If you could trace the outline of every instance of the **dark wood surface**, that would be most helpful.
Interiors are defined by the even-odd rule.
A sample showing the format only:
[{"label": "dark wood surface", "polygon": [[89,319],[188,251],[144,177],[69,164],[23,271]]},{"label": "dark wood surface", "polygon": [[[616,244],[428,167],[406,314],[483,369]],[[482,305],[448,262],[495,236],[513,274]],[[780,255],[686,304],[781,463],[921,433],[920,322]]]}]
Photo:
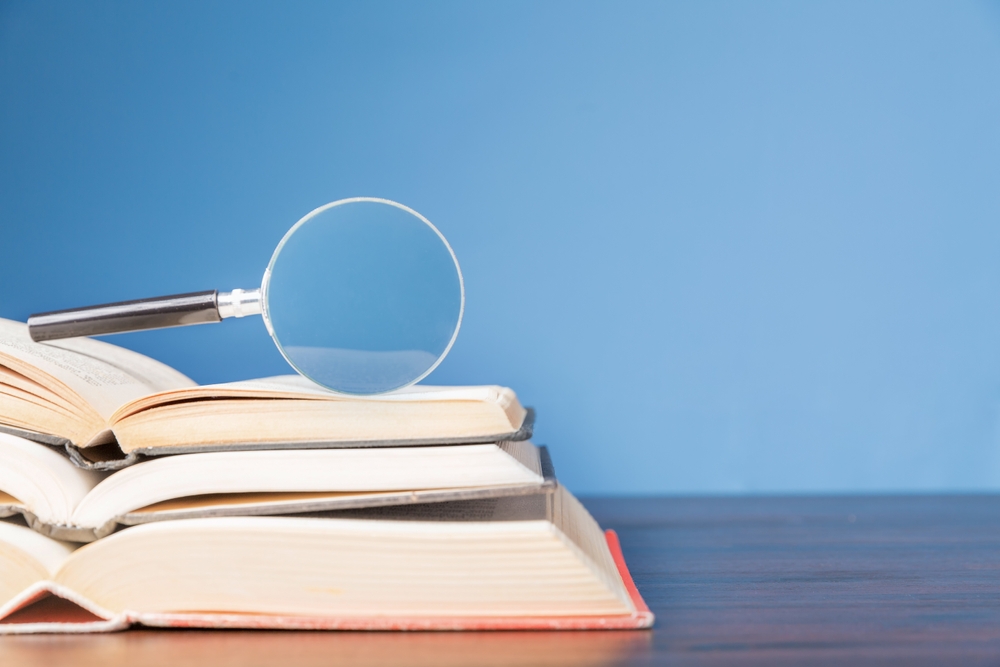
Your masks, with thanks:
[{"label": "dark wood surface", "polygon": [[632,499],[589,499],[586,504],[603,525],[618,530],[627,560],[640,590],[659,618],[655,629],[643,632],[489,633],[340,633],[137,631],[95,636],[0,637],[0,665],[338,665],[717,665],[879,665],[1000,664],[1000,496],[891,497]]},{"label": "dark wood surface", "polygon": [[658,618],[647,654],[633,657],[633,664],[776,665],[884,665],[1000,664],[1000,496],[865,497],[606,500],[587,503],[601,523],[618,529],[636,582]]}]

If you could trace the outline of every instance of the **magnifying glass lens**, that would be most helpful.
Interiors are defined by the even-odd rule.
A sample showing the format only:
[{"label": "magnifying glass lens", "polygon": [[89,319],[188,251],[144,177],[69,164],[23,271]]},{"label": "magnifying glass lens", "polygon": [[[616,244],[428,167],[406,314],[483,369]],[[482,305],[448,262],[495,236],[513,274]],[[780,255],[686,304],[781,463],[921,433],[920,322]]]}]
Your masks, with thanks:
[{"label": "magnifying glass lens", "polygon": [[360,198],[337,201],[316,209],[293,226],[277,246],[259,289],[187,293],[36,314],[28,319],[28,330],[34,342],[222,321],[226,318],[262,314],[268,330],[284,357],[301,374],[330,389],[349,394],[378,394],[413,384],[429,374],[448,353],[458,333],[464,306],[464,289],[459,265],[447,241],[428,220],[401,204],[382,199]]},{"label": "magnifying glass lens", "polygon": [[285,358],[301,374],[336,391],[353,394],[377,394],[412,384],[430,373],[451,347],[460,325],[464,295],[461,274],[452,250],[437,229],[415,211],[386,200],[360,199],[337,202],[310,213],[288,232],[274,253],[263,283],[264,315],[271,334]]}]

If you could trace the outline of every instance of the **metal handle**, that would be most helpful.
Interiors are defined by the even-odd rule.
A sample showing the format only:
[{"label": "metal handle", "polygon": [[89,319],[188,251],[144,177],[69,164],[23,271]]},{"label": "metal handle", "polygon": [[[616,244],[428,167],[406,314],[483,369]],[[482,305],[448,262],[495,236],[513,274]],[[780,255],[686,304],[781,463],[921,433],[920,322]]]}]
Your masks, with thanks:
[{"label": "metal handle", "polygon": [[221,321],[218,304],[219,296],[216,291],[208,291],[129,301],[31,315],[27,323],[31,338],[37,342],[75,337],[99,335],[216,322]]}]

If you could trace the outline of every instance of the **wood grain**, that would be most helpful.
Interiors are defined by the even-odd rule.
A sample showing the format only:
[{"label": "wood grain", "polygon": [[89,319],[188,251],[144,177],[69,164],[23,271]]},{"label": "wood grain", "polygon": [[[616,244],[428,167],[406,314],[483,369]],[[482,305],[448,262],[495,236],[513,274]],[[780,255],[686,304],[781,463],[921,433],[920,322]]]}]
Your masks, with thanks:
[{"label": "wood grain", "polygon": [[769,665],[990,664],[1000,663],[1000,496],[864,497],[592,500],[587,505],[601,523],[618,530],[631,573],[658,620],[649,653],[630,662],[637,664]]},{"label": "wood grain", "polygon": [[604,527],[617,529],[632,575],[659,621],[652,632],[363,633],[202,631],[138,631],[96,636],[0,637],[0,665],[332,665],[730,665],[879,665],[1000,664],[1000,496],[920,496],[916,497],[717,498],[590,499],[585,502]]}]

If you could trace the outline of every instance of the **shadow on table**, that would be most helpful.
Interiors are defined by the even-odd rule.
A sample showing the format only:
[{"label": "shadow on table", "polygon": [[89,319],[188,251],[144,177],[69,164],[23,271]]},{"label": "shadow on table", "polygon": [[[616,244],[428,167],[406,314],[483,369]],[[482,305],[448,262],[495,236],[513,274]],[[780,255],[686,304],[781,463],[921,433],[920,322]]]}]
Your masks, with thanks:
[{"label": "shadow on table", "polygon": [[367,666],[406,664],[411,666],[492,665],[589,666],[612,665],[648,656],[651,649],[651,633],[647,631],[412,633],[377,633],[245,631],[134,630],[120,633],[81,636],[57,635],[9,636],[0,638],[0,665],[71,664],[77,667],[131,665],[170,665],[226,667],[264,665],[321,665],[344,664]]}]

